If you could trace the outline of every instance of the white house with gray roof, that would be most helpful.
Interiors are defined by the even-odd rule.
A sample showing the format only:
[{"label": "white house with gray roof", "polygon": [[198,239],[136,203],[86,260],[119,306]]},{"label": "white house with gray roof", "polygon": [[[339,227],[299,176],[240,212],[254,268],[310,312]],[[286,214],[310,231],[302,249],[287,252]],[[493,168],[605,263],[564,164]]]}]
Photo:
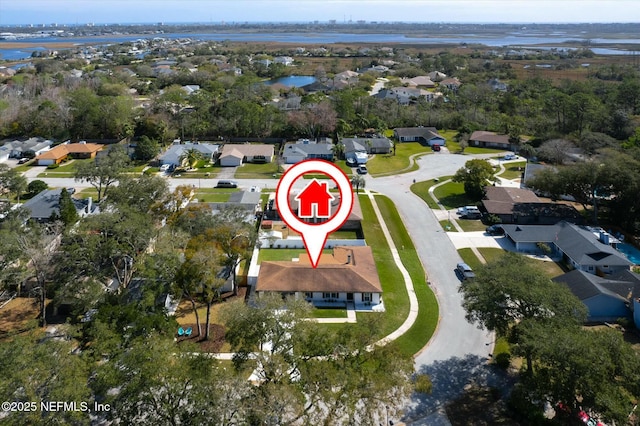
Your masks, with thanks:
[{"label": "white house with gray roof", "polygon": [[[53,214],[60,215],[60,207],[59,205],[62,189],[50,189],[39,193],[24,203],[21,207],[27,209],[30,213],[30,218],[39,222],[48,222]],[[98,205],[93,202],[91,197],[81,200],[81,199],[70,198],[75,205],[78,216],[83,217],[92,214],[100,213]]]},{"label": "white house with gray roof", "polygon": [[5,142],[0,148],[0,161],[5,161],[10,158],[34,157],[49,150],[53,142],[42,138],[34,137],[23,141],[17,140]]},{"label": "white house with gray roof", "polygon": [[200,152],[206,161],[212,161],[214,156],[218,153],[219,147],[218,145],[203,143],[186,143],[182,144],[178,143],[173,143],[159,159],[160,165],[168,164],[175,166],[181,166],[181,157],[188,151],[192,149]]},{"label": "white house with gray roof", "polygon": [[310,143],[289,143],[285,144],[282,156],[284,159],[286,164],[294,164],[301,161],[309,159],[321,159],[329,161],[332,161],[334,157],[333,146],[332,144],[324,143]]},{"label": "white house with gray roof", "polygon": [[546,244],[552,251],[551,255],[561,257],[568,264],[574,268],[592,274],[610,274],[630,269],[632,263],[625,256],[609,244],[615,244],[615,240],[607,234],[603,232],[596,236],[593,231],[577,225],[563,221],[553,226],[537,225],[501,225],[505,232],[505,236],[516,245],[516,251],[540,255],[543,251],[539,244]]}]

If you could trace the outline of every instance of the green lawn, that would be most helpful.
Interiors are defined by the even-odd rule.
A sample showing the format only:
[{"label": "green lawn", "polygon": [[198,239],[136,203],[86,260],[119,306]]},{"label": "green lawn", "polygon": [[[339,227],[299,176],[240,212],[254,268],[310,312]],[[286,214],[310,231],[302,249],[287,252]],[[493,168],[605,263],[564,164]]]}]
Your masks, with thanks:
[{"label": "green lawn", "polygon": [[238,192],[238,188],[198,188],[195,193],[194,198],[202,202],[224,202],[228,201],[232,193]]},{"label": "green lawn", "polygon": [[[382,196],[375,196],[376,201],[401,258],[402,263],[410,274],[419,306],[417,320],[409,330],[395,341],[401,351],[412,356],[425,346],[432,336],[436,328],[439,316],[439,310],[436,298],[426,282],[426,274],[410,237],[402,222],[394,204],[389,198]],[[386,306],[387,296],[383,294]]]},{"label": "green lawn", "polygon": [[382,338],[397,329],[405,320],[409,312],[409,301],[404,281],[392,258],[391,253],[372,206],[371,202],[367,196],[361,194],[359,198],[364,218],[362,224],[364,236],[372,250],[383,291],[383,299],[386,310],[382,329],[378,338]]},{"label": "green lawn", "polygon": [[334,161],[334,164],[340,168],[347,176],[351,176],[353,173],[353,169],[350,167],[346,165],[346,161],[344,160],[338,160]]},{"label": "green lawn", "polygon": [[329,239],[358,239],[358,236],[356,231],[346,230],[338,230],[329,234]]},{"label": "green lawn", "polygon": [[321,308],[316,308],[312,310],[312,318],[347,318],[347,314],[346,309],[342,309],[336,308],[337,309]]},{"label": "green lawn", "polygon": [[75,194],[74,193],[74,198],[87,199],[85,198],[92,197],[93,201],[97,200],[97,191],[95,188],[91,187],[92,188],[85,188]]},{"label": "green lawn", "polygon": [[43,172],[38,175],[38,177],[47,177],[52,178],[56,177],[60,178],[67,177],[72,177],[75,175],[77,166],[83,163],[89,162],[93,162],[95,159],[73,159],[73,160],[63,163],[57,168],[53,169],[49,169],[45,167],[41,168]]},{"label": "green lawn", "polygon": [[523,172],[526,165],[525,161],[520,162],[510,163],[505,165],[505,170],[502,174],[496,175],[504,179],[512,180],[515,179],[520,178]]},{"label": "green lawn", "polygon": [[466,232],[485,231],[487,225],[483,224],[481,220],[462,219],[458,218],[457,222],[462,229]]},{"label": "green lawn", "polygon": [[441,227],[447,232],[458,232],[456,228],[453,226],[449,220],[443,220],[439,221]]},{"label": "green lawn", "polygon": [[[410,188],[413,193],[417,195],[432,209],[439,209],[438,205],[429,194],[429,189],[433,186],[439,183],[434,180],[428,180],[415,183]],[[444,176],[437,179],[441,182],[451,178],[451,176]]]},{"label": "green lawn", "polygon": [[389,154],[377,154],[367,162],[367,166],[369,173],[375,176],[391,174],[405,173],[410,171],[417,170],[418,166],[414,163],[410,169],[409,156],[416,154],[426,154],[431,153],[431,149],[427,146],[422,145],[417,142],[405,142],[396,144],[396,153],[394,156],[393,151]]},{"label": "green lawn", "polygon": [[273,174],[278,175],[278,166],[276,162],[270,162],[272,163],[260,164],[254,164],[250,163],[244,164],[236,169],[235,178],[242,179],[254,179],[273,178]]},{"label": "green lawn", "polygon": [[462,206],[475,204],[478,200],[470,199],[465,193],[463,183],[449,182],[433,190],[434,194],[446,209],[453,209]]},{"label": "green lawn", "polygon": [[45,168],[42,166],[37,166],[35,165],[36,161],[35,159],[32,159],[27,162],[23,164],[17,166],[13,169],[17,172],[23,173],[31,169],[31,167],[40,167]]},{"label": "green lawn", "polygon": [[458,250],[459,255],[460,255],[464,262],[468,264],[472,269],[476,269],[483,265],[482,264],[475,254],[472,252],[471,248],[464,248]]},{"label": "green lawn", "polygon": [[[525,260],[537,268],[549,278],[554,278],[568,271],[556,262],[538,260],[529,258]],[[470,248],[459,249],[458,251],[465,262],[473,269],[481,266],[479,261]],[[504,250],[497,248],[488,248],[478,248],[479,253],[480,252],[487,262],[492,262],[506,252]]]}]

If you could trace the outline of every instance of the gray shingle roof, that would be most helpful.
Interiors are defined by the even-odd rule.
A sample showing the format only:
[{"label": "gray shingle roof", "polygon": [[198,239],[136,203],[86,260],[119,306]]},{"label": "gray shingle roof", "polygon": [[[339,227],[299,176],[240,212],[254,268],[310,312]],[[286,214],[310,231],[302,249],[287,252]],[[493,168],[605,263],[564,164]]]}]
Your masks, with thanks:
[{"label": "gray shingle roof", "polygon": [[[62,189],[52,189],[43,191],[38,194],[23,204],[22,206],[30,211],[30,217],[35,220],[42,221],[48,220],[54,212],[59,215],[59,202]],[[88,202],[85,200],[72,199],[79,214],[87,207]],[[92,206],[96,206],[93,203]]]},{"label": "gray shingle roof", "polygon": [[627,298],[632,293],[640,291],[640,281],[636,283],[618,279],[604,278],[579,270],[574,270],[553,279],[553,281],[565,284],[574,295],[581,300],[584,301],[601,294],[607,295],[620,300],[628,300]]},{"label": "gray shingle roof", "polygon": [[302,155],[329,155],[333,152],[331,144],[321,143],[300,144],[296,143],[286,143],[284,149],[284,155],[295,153]]},{"label": "gray shingle roof", "polygon": [[180,157],[185,152],[191,149],[194,149],[202,153],[206,158],[210,159],[214,154],[218,152],[219,146],[217,145],[202,143],[195,144],[189,143],[184,144],[175,144],[170,146],[167,150],[160,158],[160,162],[163,164],[180,164]]}]

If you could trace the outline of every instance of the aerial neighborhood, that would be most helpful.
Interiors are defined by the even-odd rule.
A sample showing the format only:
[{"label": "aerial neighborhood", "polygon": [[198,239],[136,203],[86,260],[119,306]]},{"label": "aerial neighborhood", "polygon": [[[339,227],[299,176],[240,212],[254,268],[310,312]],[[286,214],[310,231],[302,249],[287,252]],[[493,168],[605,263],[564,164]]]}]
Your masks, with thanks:
[{"label": "aerial neighborhood", "polygon": [[[57,44],[20,60],[0,60],[0,191],[0,395],[10,403],[0,414],[6,424],[415,424],[639,424],[640,367],[640,67],[626,57],[595,54],[587,45],[546,49],[457,44],[446,47],[396,43],[260,43],[207,40],[188,32],[177,38],[159,24],[129,41]],[[306,237],[285,221],[277,199],[280,179],[290,169],[311,160],[327,162],[348,180],[355,200],[346,220],[327,237],[317,264],[306,250]],[[288,210],[310,227],[327,222],[339,212],[346,195],[335,177],[321,171],[299,176],[286,196]],[[29,41],[39,33],[0,33],[1,39]],[[64,401],[88,408],[51,410],[48,401]],[[74,37],[67,28],[38,36]],[[485,414],[458,410],[485,405],[491,405]],[[78,34],[105,29],[82,27]]]}]

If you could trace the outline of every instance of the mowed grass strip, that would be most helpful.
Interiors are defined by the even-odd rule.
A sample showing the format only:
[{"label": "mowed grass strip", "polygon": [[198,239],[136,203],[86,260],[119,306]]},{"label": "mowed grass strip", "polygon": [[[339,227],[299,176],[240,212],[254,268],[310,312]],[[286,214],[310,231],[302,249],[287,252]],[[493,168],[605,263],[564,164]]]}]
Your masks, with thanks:
[{"label": "mowed grass strip", "polygon": [[429,194],[429,190],[432,186],[436,185],[441,182],[445,181],[451,178],[453,176],[445,176],[438,178],[438,181],[433,180],[423,181],[412,184],[410,188],[413,193],[417,195],[432,209],[439,209],[439,206]]},{"label": "mowed grass strip", "polygon": [[[407,317],[409,312],[409,301],[403,277],[394,262],[386,239],[373,209],[372,204],[367,195],[360,195],[359,198],[364,218],[362,225],[365,239],[372,250],[383,292],[383,298],[385,309],[383,325],[378,338],[382,338],[400,327]],[[378,313],[368,313],[365,315],[382,315]]]},{"label": "mowed grass strip", "polygon": [[417,142],[396,143],[396,151],[395,156],[392,148],[390,154],[377,154],[367,162],[367,167],[370,174],[377,176],[391,174],[404,173],[419,169],[415,162],[410,168],[410,157],[415,154],[427,154],[431,153],[430,147],[422,145]]},{"label": "mowed grass strip", "polygon": [[376,196],[376,201],[401,258],[402,263],[410,274],[419,306],[418,316],[412,327],[395,342],[403,353],[410,355],[415,354],[427,344],[435,331],[439,315],[439,309],[435,295],[427,285],[425,272],[409,235],[393,202],[387,196]]}]

